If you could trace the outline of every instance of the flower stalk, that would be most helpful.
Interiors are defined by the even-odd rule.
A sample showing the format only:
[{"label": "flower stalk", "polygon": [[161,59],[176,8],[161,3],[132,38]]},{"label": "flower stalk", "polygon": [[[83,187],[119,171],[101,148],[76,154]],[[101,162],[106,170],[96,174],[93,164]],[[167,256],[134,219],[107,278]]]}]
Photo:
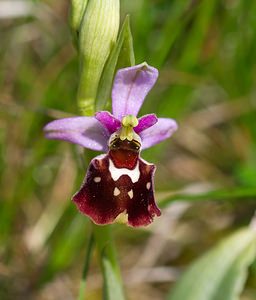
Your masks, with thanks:
[{"label": "flower stalk", "polygon": [[99,226],[93,223],[93,231],[96,243],[96,246],[100,257],[101,263],[101,268],[104,280],[104,300],[121,300],[125,299],[123,290],[123,286],[122,281],[119,264],[117,258],[116,250],[114,244],[111,228],[111,225],[103,226]]},{"label": "flower stalk", "polygon": [[86,253],[83,270],[82,277],[80,285],[79,294],[77,300],[83,300],[85,296],[86,286],[86,279],[88,274],[91,257],[95,242],[93,232],[91,232],[91,234],[89,238],[87,246]]}]

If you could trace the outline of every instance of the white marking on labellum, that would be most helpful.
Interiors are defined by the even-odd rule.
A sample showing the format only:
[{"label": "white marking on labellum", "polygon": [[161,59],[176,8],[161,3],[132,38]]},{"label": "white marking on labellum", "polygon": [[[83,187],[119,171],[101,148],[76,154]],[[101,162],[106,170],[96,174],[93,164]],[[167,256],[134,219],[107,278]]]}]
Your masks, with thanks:
[{"label": "white marking on labellum", "polygon": [[130,197],[131,200],[133,197],[133,190],[132,189],[128,192],[128,196]]},{"label": "white marking on labellum", "polygon": [[151,185],[151,183],[149,182],[147,182],[146,187],[148,190],[150,189]]},{"label": "white marking on labellum", "polygon": [[116,186],[113,193],[115,195],[113,196],[118,196],[120,193],[120,191]]},{"label": "white marking on labellum", "polygon": [[110,158],[109,160],[109,171],[113,180],[116,181],[123,175],[128,175],[133,183],[138,182],[140,176],[139,165],[139,161],[136,166],[133,170],[130,170],[126,168],[116,168],[114,165],[114,164]]},{"label": "white marking on labellum", "polygon": [[101,177],[94,177],[94,181],[95,183],[99,183],[101,181]]}]

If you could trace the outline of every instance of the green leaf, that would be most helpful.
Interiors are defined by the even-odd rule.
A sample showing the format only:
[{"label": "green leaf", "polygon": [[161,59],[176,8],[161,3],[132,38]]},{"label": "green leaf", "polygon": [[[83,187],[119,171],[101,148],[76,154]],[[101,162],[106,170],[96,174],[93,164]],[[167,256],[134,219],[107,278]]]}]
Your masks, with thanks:
[{"label": "green leaf", "polygon": [[94,246],[94,238],[92,232],[90,237],[88,241],[86,254],[84,264],[82,277],[80,285],[79,295],[78,298],[79,300],[83,300],[85,297],[86,285],[86,281],[88,273],[91,260],[92,253]]},{"label": "green leaf", "polygon": [[93,229],[95,241],[98,251],[100,258],[101,263],[101,267],[104,279],[104,300],[123,300],[125,299],[123,291],[122,282],[119,266],[112,236],[111,231],[111,226],[100,226],[93,224]]},{"label": "green leaf", "polygon": [[[190,1],[184,0],[180,0],[175,3],[169,11],[168,16],[164,19],[165,21],[163,26],[161,29],[161,33],[157,37],[156,43],[154,43],[152,58],[155,67],[161,67],[167,59],[170,52],[177,38],[182,32],[187,25],[189,21],[194,8],[193,9],[189,8],[191,5]],[[186,12],[190,13],[186,15]]]},{"label": "green leaf", "polygon": [[118,69],[130,66],[134,66],[135,64],[135,57],[133,45],[133,39],[130,26],[130,19],[129,15],[127,15],[124,22],[123,27],[124,25],[123,41],[120,52],[118,58],[116,69]]},{"label": "green leaf", "polygon": [[116,69],[133,65],[135,64],[132,36],[130,26],[129,16],[126,16],[121,30],[117,41],[111,52],[110,56],[106,64],[101,77],[98,89],[96,100],[96,111],[106,109],[110,102],[110,97],[112,86],[112,84]]},{"label": "green leaf", "polygon": [[168,193],[165,198],[159,202],[159,207],[164,208],[168,206],[175,201],[206,201],[211,200],[230,201],[234,201],[237,199],[241,200],[241,198],[251,198],[256,196],[256,188],[254,187],[238,187],[238,188],[227,190],[214,190],[204,193],[195,194],[191,194],[183,192],[169,192],[169,196]]},{"label": "green leaf", "polygon": [[200,55],[202,51],[203,44],[205,40],[206,36],[208,30],[216,8],[217,0],[203,0],[198,7],[197,15],[193,26],[190,34],[187,38],[186,47],[185,45],[180,63],[179,62],[181,68],[188,70],[192,68],[199,63]]},{"label": "green leaf", "polygon": [[256,231],[250,228],[247,228],[239,231],[224,240],[211,250],[192,264],[178,282],[167,298],[169,300],[237,300],[239,295],[241,292],[245,281],[248,268],[255,258],[256,250]]},{"label": "green leaf", "polygon": [[104,270],[104,285],[105,283],[104,290],[104,299],[107,300],[121,300],[125,299],[123,293],[122,288],[118,279],[117,280],[116,274],[112,265],[110,261],[107,257],[103,255],[102,260],[102,266]]}]

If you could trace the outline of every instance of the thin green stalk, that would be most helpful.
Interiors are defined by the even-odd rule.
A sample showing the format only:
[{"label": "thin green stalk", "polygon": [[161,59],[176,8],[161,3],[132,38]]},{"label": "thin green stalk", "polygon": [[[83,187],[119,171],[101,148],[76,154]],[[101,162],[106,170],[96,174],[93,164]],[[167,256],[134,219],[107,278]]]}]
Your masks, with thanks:
[{"label": "thin green stalk", "polygon": [[87,276],[91,259],[92,251],[94,247],[94,240],[93,231],[90,236],[88,241],[86,253],[83,270],[82,277],[80,284],[80,288],[78,298],[76,299],[80,300],[84,300],[85,299],[86,281]]},{"label": "thin green stalk", "polygon": [[113,240],[112,233],[110,225],[104,226],[100,226],[93,224],[93,231],[95,239],[96,247],[97,247],[101,262],[101,268],[104,280],[104,291],[103,300],[121,300],[125,299],[124,295],[121,275]]}]

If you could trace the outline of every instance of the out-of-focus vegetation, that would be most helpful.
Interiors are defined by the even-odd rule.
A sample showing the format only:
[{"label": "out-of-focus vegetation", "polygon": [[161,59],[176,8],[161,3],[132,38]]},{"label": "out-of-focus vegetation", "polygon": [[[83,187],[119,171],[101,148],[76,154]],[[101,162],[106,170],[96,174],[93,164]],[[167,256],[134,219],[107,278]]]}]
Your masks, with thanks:
[{"label": "out-of-focus vegetation", "polygon": [[[141,114],[154,112],[161,117],[167,116],[177,119],[180,128],[173,138],[142,153],[144,158],[157,164],[156,183],[157,200],[163,211],[161,218],[156,219],[154,224],[144,229],[132,229],[122,225],[113,226],[128,299],[162,299],[190,264],[232,232],[250,223],[256,208],[256,113],[255,87],[256,75],[256,2],[237,0],[200,0],[196,1],[166,0],[121,0],[122,19],[130,12],[136,63],[144,61],[160,69],[160,78],[145,102]],[[71,196],[78,188],[84,176],[84,170],[78,160],[80,149],[64,142],[44,140],[42,128],[49,120],[78,113],[76,99],[78,80],[78,62],[67,23],[69,1],[0,1],[0,148],[1,191],[0,214],[0,299],[34,299],[38,300],[63,299],[74,299],[77,295],[90,228],[88,219],[80,215],[70,200]],[[91,265],[87,285],[86,299],[101,299],[101,278],[95,254]],[[250,269],[241,300],[256,300],[256,269],[254,264]]]}]

